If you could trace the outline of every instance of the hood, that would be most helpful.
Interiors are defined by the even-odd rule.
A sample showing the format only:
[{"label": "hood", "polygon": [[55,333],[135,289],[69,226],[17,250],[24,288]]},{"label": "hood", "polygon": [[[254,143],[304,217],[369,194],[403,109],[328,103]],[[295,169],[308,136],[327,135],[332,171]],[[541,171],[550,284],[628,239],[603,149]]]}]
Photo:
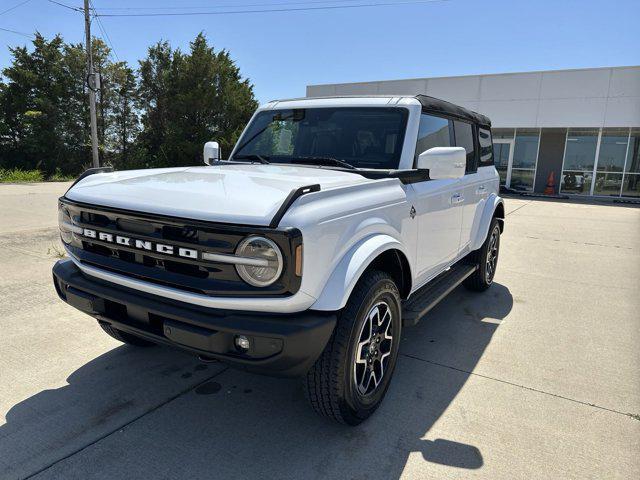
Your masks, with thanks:
[{"label": "hood", "polygon": [[285,165],[230,164],[212,166],[160,169],[137,170],[95,174],[87,177],[79,182],[66,193],[65,197],[73,201],[134,211],[216,222],[264,226],[268,224],[291,191],[302,186],[317,184],[324,190],[371,181],[357,174],[322,168]]}]

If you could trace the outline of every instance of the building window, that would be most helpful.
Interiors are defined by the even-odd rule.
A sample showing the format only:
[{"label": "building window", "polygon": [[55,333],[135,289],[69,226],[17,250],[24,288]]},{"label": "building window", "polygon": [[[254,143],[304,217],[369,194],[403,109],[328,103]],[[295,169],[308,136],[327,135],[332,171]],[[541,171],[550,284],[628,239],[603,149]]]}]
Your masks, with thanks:
[{"label": "building window", "polygon": [[594,195],[606,195],[619,196],[623,182],[623,169],[624,169],[629,137],[629,129],[613,129],[605,128],[602,132],[596,170],[597,171],[595,180],[594,191]]},{"label": "building window", "polygon": [[516,129],[515,141],[510,182],[510,188],[523,191],[532,191],[534,187],[535,172],[537,160],[540,134],[539,129]]},{"label": "building window", "polygon": [[425,114],[421,114],[418,136],[416,147],[415,161],[420,154],[433,147],[448,147],[452,146],[451,137],[451,133],[453,126],[452,121],[447,119]]},{"label": "building window", "polygon": [[633,128],[630,132],[629,142],[627,151],[622,189],[622,196],[636,197],[640,197],[640,128]]},{"label": "building window", "polygon": [[477,171],[477,166],[475,156],[474,142],[472,125],[468,123],[455,120],[454,123],[456,146],[465,148],[466,154],[466,173],[473,173]]},{"label": "building window", "polygon": [[508,173],[508,167],[510,152],[512,146],[510,142],[498,141],[493,145],[494,151],[494,159],[495,167],[499,174],[500,180],[500,185],[506,185],[506,181]]},{"label": "building window", "polygon": [[586,195],[590,194],[599,131],[598,129],[568,129],[567,138],[563,163],[563,169],[560,190],[567,193]]}]

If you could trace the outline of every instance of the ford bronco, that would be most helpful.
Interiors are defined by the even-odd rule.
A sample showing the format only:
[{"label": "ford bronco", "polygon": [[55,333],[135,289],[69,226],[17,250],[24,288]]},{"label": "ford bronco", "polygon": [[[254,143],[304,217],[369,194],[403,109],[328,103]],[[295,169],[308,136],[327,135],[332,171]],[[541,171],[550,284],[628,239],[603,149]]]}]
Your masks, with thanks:
[{"label": "ford bronco", "polygon": [[301,376],[310,405],[320,414],[346,424],[357,425],[373,413],[387,391],[397,361],[401,335],[460,283],[476,292],[489,288],[494,278],[505,213],[502,199],[498,196],[499,178],[494,167],[490,120],[484,116],[441,100],[420,96],[331,97],[272,101],[257,110],[226,160],[222,160],[217,142],[204,145],[205,166],[112,172],[109,168],[87,170],[59,200],[59,228],[68,257],[57,262],[52,271],[59,298],[96,319],[105,332],[118,340],[136,346],[167,344],[252,371],[281,376]]}]

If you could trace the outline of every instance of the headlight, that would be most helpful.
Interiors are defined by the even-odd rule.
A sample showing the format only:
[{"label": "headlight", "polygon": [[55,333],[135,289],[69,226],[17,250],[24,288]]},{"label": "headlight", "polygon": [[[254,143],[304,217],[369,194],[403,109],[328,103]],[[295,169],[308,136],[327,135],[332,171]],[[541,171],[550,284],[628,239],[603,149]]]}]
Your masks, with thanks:
[{"label": "headlight", "polygon": [[265,287],[274,283],[279,277],[282,272],[283,266],[283,256],[278,246],[272,240],[254,235],[243,240],[236,249],[236,256],[240,257],[236,263],[236,269],[241,278],[250,285],[258,287]]},{"label": "headlight", "polygon": [[58,219],[61,238],[64,243],[67,244],[71,243],[73,239],[72,233],[72,229],[73,225],[71,217],[68,211],[65,207],[61,206],[60,205],[58,213]]}]

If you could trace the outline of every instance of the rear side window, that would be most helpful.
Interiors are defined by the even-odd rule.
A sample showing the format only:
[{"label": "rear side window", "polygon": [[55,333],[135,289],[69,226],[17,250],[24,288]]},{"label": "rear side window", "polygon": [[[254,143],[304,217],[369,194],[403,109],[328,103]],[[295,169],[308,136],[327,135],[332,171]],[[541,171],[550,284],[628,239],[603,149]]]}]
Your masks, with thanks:
[{"label": "rear side window", "polygon": [[429,149],[435,147],[449,147],[453,145],[451,135],[453,126],[451,120],[427,114],[421,114],[418,136],[414,162],[420,154]]},{"label": "rear side window", "polygon": [[455,136],[456,146],[465,148],[467,154],[466,156],[467,162],[466,169],[466,173],[472,173],[477,171],[477,167],[474,144],[473,128],[471,124],[456,120],[454,123]]},{"label": "rear side window", "polygon": [[494,164],[493,153],[493,148],[491,132],[489,129],[483,128],[478,128],[478,135],[480,151],[480,166],[490,166]]}]

